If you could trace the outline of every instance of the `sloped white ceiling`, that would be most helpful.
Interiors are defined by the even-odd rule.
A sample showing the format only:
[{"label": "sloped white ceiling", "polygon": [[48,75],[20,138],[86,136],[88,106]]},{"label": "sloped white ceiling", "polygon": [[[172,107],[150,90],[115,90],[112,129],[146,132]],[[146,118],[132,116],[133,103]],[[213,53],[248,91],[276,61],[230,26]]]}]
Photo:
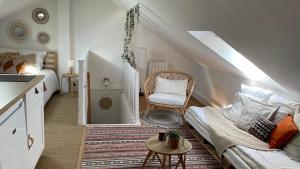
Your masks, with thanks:
[{"label": "sloped white ceiling", "polygon": [[4,18],[11,14],[32,4],[41,0],[0,0],[0,19]]},{"label": "sloped white ceiling", "polygon": [[[176,44],[182,47],[178,48],[186,52],[194,61],[203,63],[209,67],[221,69],[232,72],[236,71],[227,63],[224,62],[201,44],[197,44],[195,49],[195,43],[185,35],[186,31],[212,31],[228,43],[252,62],[277,82],[289,90],[300,93],[300,77],[299,79],[300,68],[300,0],[294,0],[228,0],[224,1],[218,0],[140,0],[140,2],[163,20],[166,24],[171,25],[177,30],[181,30],[181,33],[175,34]],[[121,3],[131,6],[137,2],[137,0],[117,0]],[[170,29],[169,32],[175,31]]]}]

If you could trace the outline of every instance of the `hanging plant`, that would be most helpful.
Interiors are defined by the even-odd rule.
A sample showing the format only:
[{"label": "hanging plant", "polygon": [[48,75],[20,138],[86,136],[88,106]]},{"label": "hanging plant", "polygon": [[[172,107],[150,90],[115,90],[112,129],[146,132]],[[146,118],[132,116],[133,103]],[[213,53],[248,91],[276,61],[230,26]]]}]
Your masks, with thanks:
[{"label": "hanging plant", "polygon": [[140,12],[139,9],[139,4],[137,4],[137,5],[130,9],[126,14],[126,19],[124,27],[125,31],[124,46],[122,57],[123,61],[124,61],[128,62],[131,66],[135,68],[136,66],[135,55],[133,50],[132,49],[132,38],[135,32],[136,26],[136,25],[139,21]]}]

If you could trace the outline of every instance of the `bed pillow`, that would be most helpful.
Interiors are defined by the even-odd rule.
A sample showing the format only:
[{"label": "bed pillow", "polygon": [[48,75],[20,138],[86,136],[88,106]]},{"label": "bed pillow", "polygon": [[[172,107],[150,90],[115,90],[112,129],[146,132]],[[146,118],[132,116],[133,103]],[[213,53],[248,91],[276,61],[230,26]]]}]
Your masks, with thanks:
[{"label": "bed pillow", "polygon": [[277,107],[273,105],[268,105],[268,104],[257,101],[250,98],[246,98],[248,99],[245,99],[244,106],[241,114],[238,118],[238,119],[235,123],[235,125],[239,128],[243,130],[248,131],[250,128],[255,122],[259,116],[262,116],[266,118],[277,109]]},{"label": "bed pillow", "polygon": [[288,115],[288,116],[278,123],[276,128],[272,133],[270,137],[269,143],[269,147],[273,149],[273,148],[278,149],[276,148],[280,148],[284,145],[291,139],[292,139],[294,135],[298,133],[299,131],[291,115]]},{"label": "bed pillow", "polygon": [[286,98],[280,96],[276,94],[273,94],[268,101],[269,104],[277,105],[283,107],[287,110],[289,110],[289,111],[294,113],[299,106],[300,108],[300,102],[293,101]]},{"label": "bed pillow", "polygon": [[250,128],[248,131],[251,134],[261,140],[265,142],[268,142],[270,136],[272,132],[276,127],[276,124],[273,123],[266,118],[262,116],[259,116],[255,122]]},{"label": "bed pillow", "polygon": [[[284,148],[284,150],[287,154],[290,157],[294,160],[300,162],[300,133],[298,130],[298,133],[288,142]],[[299,130],[300,128],[300,113],[299,111],[295,114],[294,119],[294,121],[298,128]]]},{"label": "bed pillow", "polygon": [[21,72],[24,67],[25,63],[25,60],[23,59],[19,59],[18,57],[18,53],[6,52],[2,53],[0,53],[0,74],[17,74]]},{"label": "bed pillow", "polygon": [[233,103],[231,107],[227,108],[224,109],[223,113],[226,118],[234,122],[236,122],[238,118],[242,112],[245,100],[249,97],[252,99],[256,100],[260,102],[264,102],[262,101],[264,100],[257,98],[237,92],[235,95]]},{"label": "bed pillow", "polygon": [[21,55],[17,58],[20,58],[26,60],[25,66],[22,72],[23,73],[35,74],[39,72],[41,69],[41,67],[38,62],[39,58],[35,55],[37,54],[32,53],[30,54],[25,55]]},{"label": "bed pillow", "polygon": [[248,86],[244,84],[241,84],[241,93],[252,96],[259,98],[265,101],[268,101],[270,97],[274,92],[267,90],[257,87],[252,86]]},{"label": "bed pillow", "polygon": [[43,62],[45,57],[47,53],[46,51],[40,51],[30,50],[24,49],[20,49],[18,50],[19,54],[19,55],[23,56],[27,56],[34,55],[36,56],[35,67],[39,70],[41,70],[43,67]]},{"label": "bed pillow", "polygon": [[171,80],[159,77],[156,78],[155,92],[158,93],[166,93],[173,94],[182,95],[186,96],[187,85],[188,81],[187,79],[185,80]]}]

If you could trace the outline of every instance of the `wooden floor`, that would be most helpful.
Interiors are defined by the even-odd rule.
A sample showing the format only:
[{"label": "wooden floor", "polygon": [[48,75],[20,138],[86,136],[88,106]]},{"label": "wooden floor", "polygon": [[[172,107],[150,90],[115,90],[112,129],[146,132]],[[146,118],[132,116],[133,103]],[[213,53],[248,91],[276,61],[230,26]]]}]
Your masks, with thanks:
[{"label": "wooden floor", "polygon": [[43,153],[35,169],[76,169],[78,155],[81,141],[82,127],[77,125],[77,97],[73,97],[68,95],[62,96],[56,94],[50,99],[45,108],[45,148]]}]

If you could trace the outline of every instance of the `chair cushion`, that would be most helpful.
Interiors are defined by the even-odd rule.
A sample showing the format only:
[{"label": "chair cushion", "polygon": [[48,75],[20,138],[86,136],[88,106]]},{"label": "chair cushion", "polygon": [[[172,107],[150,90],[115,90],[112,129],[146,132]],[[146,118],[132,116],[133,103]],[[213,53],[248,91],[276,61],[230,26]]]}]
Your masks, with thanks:
[{"label": "chair cushion", "polygon": [[186,93],[188,80],[187,79],[183,80],[171,80],[159,77],[156,78],[155,93],[167,93],[171,94],[184,95],[185,97]]},{"label": "chair cushion", "polygon": [[186,96],[173,94],[163,93],[154,93],[150,95],[149,96],[148,98],[150,102],[154,103],[167,104],[167,105],[180,106],[184,105],[186,98]]}]

